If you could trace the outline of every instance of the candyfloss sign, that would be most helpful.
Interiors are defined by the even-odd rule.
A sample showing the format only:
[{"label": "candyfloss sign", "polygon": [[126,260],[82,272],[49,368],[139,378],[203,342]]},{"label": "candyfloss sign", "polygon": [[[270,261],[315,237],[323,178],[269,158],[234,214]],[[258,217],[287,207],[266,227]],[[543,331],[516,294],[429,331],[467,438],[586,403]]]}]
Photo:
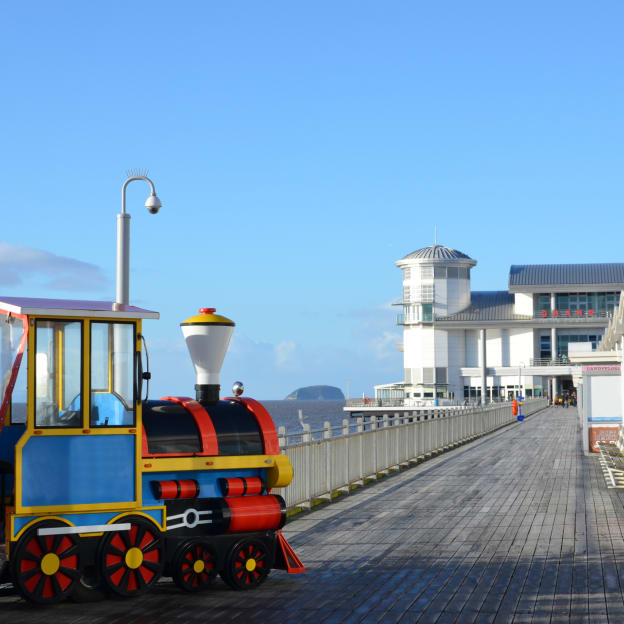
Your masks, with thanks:
[{"label": "candyfloss sign", "polygon": [[617,442],[622,421],[621,384],[621,366],[617,364],[605,364],[603,365],[586,365],[582,367],[583,379],[583,396],[582,415],[584,434],[584,451],[600,452],[600,443]]}]

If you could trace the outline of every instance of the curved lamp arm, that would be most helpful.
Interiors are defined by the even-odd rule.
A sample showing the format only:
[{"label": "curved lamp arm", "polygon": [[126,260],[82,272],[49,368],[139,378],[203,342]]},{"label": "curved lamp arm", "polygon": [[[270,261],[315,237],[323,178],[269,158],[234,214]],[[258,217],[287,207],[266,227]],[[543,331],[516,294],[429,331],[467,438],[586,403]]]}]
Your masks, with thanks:
[{"label": "curved lamp arm", "polygon": [[151,197],[156,198],[157,203],[156,210],[150,212],[157,212],[161,202],[157,198],[153,182],[147,176],[131,176],[127,178],[122,187],[122,207],[121,212],[117,216],[117,257],[116,274],[117,278],[116,291],[116,304],[121,305],[129,305],[129,266],[130,244],[130,214],[126,212],[126,189],[129,183],[135,180],[142,180],[148,183],[151,189]]},{"label": "curved lamp arm", "polygon": [[127,178],[123,185],[122,190],[122,208],[121,213],[126,215],[126,189],[130,182],[137,180],[144,180],[150,185],[151,189],[151,195],[155,197],[156,193],[155,188],[153,183],[148,177],[144,176],[132,176]]}]

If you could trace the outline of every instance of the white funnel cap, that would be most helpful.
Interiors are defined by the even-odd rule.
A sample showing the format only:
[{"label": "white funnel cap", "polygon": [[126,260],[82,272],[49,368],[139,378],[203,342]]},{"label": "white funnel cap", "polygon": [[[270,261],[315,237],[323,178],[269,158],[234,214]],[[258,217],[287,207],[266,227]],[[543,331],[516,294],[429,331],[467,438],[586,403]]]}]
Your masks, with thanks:
[{"label": "white funnel cap", "polygon": [[190,318],[181,323],[182,330],[196,373],[196,385],[218,385],[220,372],[230,341],[235,323],[225,317],[215,314],[215,308],[201,308],[198,315]]}]

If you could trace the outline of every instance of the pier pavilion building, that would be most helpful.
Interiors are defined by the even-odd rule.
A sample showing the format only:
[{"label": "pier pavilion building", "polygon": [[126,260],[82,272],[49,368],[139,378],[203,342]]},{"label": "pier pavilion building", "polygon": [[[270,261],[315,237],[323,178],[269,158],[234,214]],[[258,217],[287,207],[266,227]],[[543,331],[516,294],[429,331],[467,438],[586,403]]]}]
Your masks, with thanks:
[{"label": "pier pavilion building", "polygon": [[376,399],[400,400],[406,405],[442,405],[484,402],[507,399],[520,394],[526,397],[553,396],[572,390],[575,370],[569,359],[570,344],[582,343],[585,349],[597,349],[624,289],[624,263],[533,265],[514,265],[510,267],[507,291],[471,291],[471,274],[478,262],[461,251],[435,244],[410,253],[395,263],[402,272],[402,298],[395,304],[401,308],[396,322],[403,328],[403,342],[397,345],[404,355],[404,379],[400,382],[375,386]]}]

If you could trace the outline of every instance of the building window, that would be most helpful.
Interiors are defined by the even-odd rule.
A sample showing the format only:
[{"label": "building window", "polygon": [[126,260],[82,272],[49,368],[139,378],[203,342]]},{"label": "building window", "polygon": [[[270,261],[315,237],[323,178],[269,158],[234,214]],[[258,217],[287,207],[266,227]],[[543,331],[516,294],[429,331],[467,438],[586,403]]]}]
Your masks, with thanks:
[{"label": "building window", "polygon": [[405,267],[403,271],[403,278],[404,280],[408,280],[411,279],[411,267]]},{"label": "building window", "polygon": [[605,293],[561,293],[556,295],[556,308],[560,313],[568,310],[572,313],[579,311],[586,313],[589,310],[594,310],[597,314],[602,315],[612,312],[615,307],[619,304],[619,292],[607,292]]},{"label": "building window", "polygon": [[550,306],[551,299],[549,295],[540,295],[538,302],[538,312],[544,312],[551,313],[551,304]]},{"label": "building window", "polygon": [[422,307],[422,321],[425,322],[432,322],[433,320],[433,305],[431,304],[423,304]]},{"label": "building window", "polygon": [[436,367],[436,383],[441,384],[446,384],[448,383],[447,378],[447,368],[445,367]]},{"label": "building window", "polygon": [[433,384],[434,382],[434,368],[423,368],[423,374],[422,381],[423,379],[423,384]]},{"label": "building window", "polygon": [[551,359],[552,357],[551,340],[551,336],[540,336],[540,359]]},{"label": "building window", "polygon": [[446,267],[442,266],[435,266],[434,269],[434,278],[437,279],[446,279],[447,275],[447,271]]},{"label": "building window", "polygon": [[464,386],[464,398],[469,398],[469,386]]},{"label": "building window", "polygon": [[450,279],[457,279],[459,276],[459,269],[456,267],[449,267],[447,272],[449,280]]},{"label": "building window", "polygon": [[602,339],[602,335],[557,335],[557,357],[568,357],[568,347],[569,343],[588,342],[592,343],[592,350],[596,349]]},{"label": "building window", "polygon": [[465,267],[460,267],[456,270],[458,270],[458,278],[461,279],[469,279],[469,268]]},{"label": "building window", "polygon": [[407,302],[410,301],[410,286],[403,286],[403,301]]},{"label": "building window", "polygon": [[433,265],[421,265],[421,279],[424,280],[428,280],[433,279],[434,273],[433,269]]},{"label": "building window", "polygon": [[429,284],[429,285],[422,284],[421,287],[421,302],[433,302],[433,285]]}]

